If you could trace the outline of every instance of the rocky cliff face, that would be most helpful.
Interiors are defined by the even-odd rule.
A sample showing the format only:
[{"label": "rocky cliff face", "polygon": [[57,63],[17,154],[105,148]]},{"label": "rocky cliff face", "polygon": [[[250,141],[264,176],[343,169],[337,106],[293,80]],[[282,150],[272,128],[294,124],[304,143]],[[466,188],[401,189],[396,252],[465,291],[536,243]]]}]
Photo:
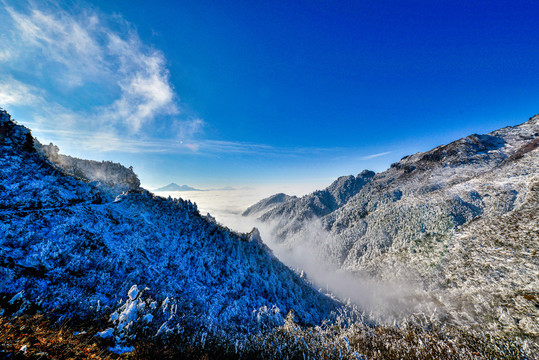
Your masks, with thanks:
[{"label": "rocky cliff face", "polygon": [[[361,183],[354,187],[341,186],[351,177],[341,178],[326,189],[277,206],[259,216],[259,220],[272,226],[275,234],[285,246],[292,248],[300,244],[317,248],[319,252],[343,270],[370,275],[378,279],[412,278],[421,281],[435,299],[438,308],[447,310],[447,314],[457,323],[478,324],[500,330],[537,336],[539,332],[533,320],[539,317],[538,306],[539,293],[529,287],[538,289],[539,259],[532,250],[539,248],[539,236],[534,230],[539,222],[537,214],[537,183],[539,179],[539,115],[520,125],[497,130],[485,135],[472,135],[426,152],[407,156],[383,172],[361,177]],[[335,199],[335,190],[344,195],[340,204]],[[318,233],[313,236],[313,226],[318,226]]]}]

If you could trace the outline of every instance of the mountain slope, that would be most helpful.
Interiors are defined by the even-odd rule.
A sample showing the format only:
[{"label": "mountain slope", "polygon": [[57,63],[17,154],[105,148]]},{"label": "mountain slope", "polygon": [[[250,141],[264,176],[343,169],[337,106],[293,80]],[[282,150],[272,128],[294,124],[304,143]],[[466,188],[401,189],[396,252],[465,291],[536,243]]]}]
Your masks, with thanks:
[{"label": "mountain slope", "polygon": [[259,220],[271,226],[275,235],[286,248],[315,248],[323,259],[329,259],[342,270],[383,280],[408,279],[421,282],[427,292],[430,302],[449,319],[458,324],[473,325],[534,338],[539,335],[534,319],[539,318],[537,284],[539,261],[533,250],[539,247],[536,186],[539,175],[539,115],[520,125],[497,130],[485,135],[472,135],[429,151],[405,157],[385,171],[365,179],[365,183],[339,207],[324,206],[322,211],[312,204],[321,203],[319,194],[327,194],[332,187],[277,206],[259,216]]},{"label": "mountain slope", "polygon": [[[480,217],[466,224],[456,231],[448,252],[443,259],[438,273],[432,280],[431,288],[438,289],[439,297],[446,296],[447,310],[460,322],[466,322],[463,313],[470,314],[478,326],[485,326],[515,334],[524,334],[537,339],[539,335],[539,325],[537,321],[539,317],[539,260],[536,253],[539,246],[539,176],[535,176],[530,182],[522,203],[512,211],[500,215]],[[537,161],[536,157],[528,161]]]},{"label": "mountain slope", "polygon": [[265,212],[269,210],[278,205],[288,201],[297,199],[297,196],[290,196],[283,193],[278,193],[262,200],[246,209],[242,214],[242,216],[252,216],[258,213]]},{"label": "mountain slope", "polygon": [[[322,220],[326,229],[335,234],[339,234],[359,225],[362,220],[379,208],[409,197],[418,197],[429,194],[434,194],[457,184],[463,184],[477,176],[495,170],[504,163],[517,163],[524,153],[532,152],[537,147],[539,134],[538,115],[520,126],[501,129],[486,135],[473,135],[439,147],[427,152],[404,157],[400,162],[391,165],[390,169],[377,174],[365,171],[356,178],[352,176],[339,178],[327,188],[275,207],[260,215],[259,219],[264,222],[272,222],[286,220],[278,225],[278,235],[285,238],[292,229],[301,229],[304,223],[314,218]],[[485,208],[475,194],[470,191],[457,198],[447,199],[452,201],[455,208],[452,218],[456,226],[460,225],[486,211],[496,211],[489,206]],[[516,198],[514,192],[509,188],[501,192],[507,205],[497,210],[504,212],[511,209]],[[351,181],[359,181],[359,186],[350,188],[346,186]],[[530,170],[535,172],[535,163]],[[336,192],[340,194],[339,201]],[[508,187],[514,186],[509,183]]]},{"label": "mountain slope", "polygon": [[39,305],[43,310],[60,317],[99,317],[111,315],[112,330],[119,339],[141,323],[153,334],[176,333],[186,331],[205,333],[243,333],[282,323],[284,316],[292,309],[304,323],[317,323],[327,317],[336,304],[315,290],[275,258],[254,232],[250,234],[236,234],[200,215],[195,205],[188,201],[161,199],[142,189],[128,191],[111,202],[101,187],[74,178],[49,162],[42,153],[35,151],[30,131],[14,123],[6,112],[1,111],[0,120],[0,293],[13,298],[10,303],[21,303],[21,311],[30,304]]},{"label": "mountain slope", "polygon": [[[314,218],[319,218],[327,215],[338,209],[345,204],[367,184],[373,179],[374,172],[365,170],[356,177],[351,175],[341,177],[325,189],[300,198],[289,199],[281,204],[273,207],[261,215],[260,219],[265,222],[289,217],[294,220],[279,223],[283,227],[278,231],[281,238],[289,231],[293,232],[301,228],[302,224],[309,221]],[[258,203],[262,204],[270,201],[273,196]]]}]

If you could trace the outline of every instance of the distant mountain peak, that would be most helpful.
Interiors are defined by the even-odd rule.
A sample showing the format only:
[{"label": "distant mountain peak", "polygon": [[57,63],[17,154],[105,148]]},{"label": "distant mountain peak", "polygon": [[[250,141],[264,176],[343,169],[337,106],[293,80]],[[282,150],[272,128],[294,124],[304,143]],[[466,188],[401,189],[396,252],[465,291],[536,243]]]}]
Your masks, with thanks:
[{"label": "distant mountain peak", "polygon": [[173,182],[169,184],[160,188],[153,190],[156,191],[202,191],[202,190],[188,186],[189,185],[179,185]]}]

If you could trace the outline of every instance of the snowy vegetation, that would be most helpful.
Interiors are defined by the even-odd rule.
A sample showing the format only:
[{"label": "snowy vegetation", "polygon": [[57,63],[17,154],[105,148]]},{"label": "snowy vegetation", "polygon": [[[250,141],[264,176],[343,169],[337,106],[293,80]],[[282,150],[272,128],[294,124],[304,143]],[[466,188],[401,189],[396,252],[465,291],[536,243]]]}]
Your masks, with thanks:
[{"label": "snowy vegetation", "polygon": [[[536,146],[532,144],[537,118],[521,129],[505,129],[503,141],[477,136],[465,141],[454,157],[462,157],[468,146],[476,146],[457,167],[425,165],[423,171],[437,172],[437,185],[409,178],[408,162],[435,161],[421,154],[405,159],[382,175],[366,171],[357,176],[340,177],[330,188],[300,199],[281,194],[253,208],[253,213],[263,213],[267,220],[280,223],[280,240],[293,245],[300,237],[345,270],[383,280],[402,273],[422,279],[423,293],[400,299],[391,317],[384,317],[372,309],[342,303],[316,290],[303,274],[284,266],[264,243],[257,228],[248,234],[237,234],[217,223],[211,216],[201,216],[195,204],[181,199],[160,198],[141,188],[135,173],[119,164],[83,160],[60,155],[54,145],[42,146],[25,127],[16,124],[4,110],[0,115],[0,351],[27,357],[163,358],[330,359],[526,358],[532,356],[534,343],[525,342],[537,335],[537,217],[538,190]],[[405,316],[397,317],[402,302],[423,303]],[[318,220],[325,239],[304,235],[317,233],[319,227],[306,226]],[[482,151],[493,146],[501,154]],[[456,168],[465,163],[465,176]],[[385,299],[376,297],[372,304],[380,304]],[[395,172],[403,177],[390,179]],[[501,178],[495,168],[503,169]],[[391,325],[381,323],[391,318]]]},{"label": "snowy vegetation", "polygon": [[[12,122],[5,111],[0,116],[1,139],[0,198],[0,292],[12,296],[12,301],[23,300],[21,310],[28,304],[33,304],[60,317],[91,317],[110,316],[114,335],[120,343],[129,338],[131,328],[141,325],[155,334],[171,335],[188,331],[192,333],[235,336],[281,325],[288,312],[293,309],[304,324],[319,324],[336,306],[335,302],[321,294],[276,259],[255,234],[236,234],[199,214],[196,205],[188,201],[159,198],[138,187],[138,181],[129,176],[131,172],[110,163],[87,162],[71,158],[67,171],[50,163],[42,153],[35,151],[30,131]],[[113,174],[123,175],[134,188],[108,201],[111,189],[95,182],[95,169],[112,169]],[[81,169],[88,184],[69,175],[71,169]]]},{"label": "snowy vegetation", "polygon": [[[280,247],[296,253],[295,249],[311,249],[321,262],[328,259],[340,275],[350,274],[358,281],[366,278],[383,283],[414,283],[414,289],[404,293],[396,293],[392,302],[407,303],[400,307],[390,306],[372,307],[371,319],[392,323],[409,317],[413,312],[436,313],[438,319],[454,326],[481,329],[498,335],[519,338],[537,348],[539,308],[539,259],[536,254],[539,244],[538,228],[539,138],[539,115],[518,126],[504,128],[485,135],[472,135],[424,153],[407,156],[384,172],[339,178],[328,188],[297,199],[293,199],[258,213],[258,219],[269,227]],[[361,186],[351,186],[347,183],[363,179]],[[346,194],[340,204],[335,193]],[[306,275],[316,283],[317,273]],[[332,287],[338,295],[339,287]]]},{"label": "snowy vegetation", "polygon": [[289,196],[283,193],[278,193],[262,200],[246,209],[242,214],[244,216],[253,216],[260,212],[265,211],[290,200],[295,200],[298,198],[295,196]]}]

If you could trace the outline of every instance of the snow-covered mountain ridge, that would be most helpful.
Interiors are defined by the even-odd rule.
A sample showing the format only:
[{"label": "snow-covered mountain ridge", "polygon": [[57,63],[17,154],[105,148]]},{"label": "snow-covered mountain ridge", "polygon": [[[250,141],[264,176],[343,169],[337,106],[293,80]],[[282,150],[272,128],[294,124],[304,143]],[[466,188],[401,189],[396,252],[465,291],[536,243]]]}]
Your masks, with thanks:
[{"label": "snow-covered mountain ridge", "polygon": [[[293,248],[300,246],[317,249],[322,258],[328,258],[342,270],[362,276],[366,274],[379,280],[411,279],[422,283],[427,299],[452,322],[536,338],[539,334],[537,321],[539,314],[539,260],[536,251],[539,247],[538,186],[539,180],[539,114],[520,125],[500,129],[485,135],[472,135],[423,153],[406,156],[387,170],[367,177],[359,175],[365,183],[351,189],[341,185],[342,177],[324,190],[278,205],[258,214],[258,219],[272,228],[276,238],[284,247]],[[335,197],[327,195],[336,189],[345,195],[346,201],[338,206],[327,206]]]},{"label": "snow-covered mountain ridge", "polygon": [[[159,198],[138,187],[138,179],[127,178],[134,188],[111,200],[110,192],[94,181],[85,182],[70,175],[47,159],[28,129],[14,123],[7,112],[1,110],[0,119],[0,292],[24,304],[36,304],[44,310],[61,317],[95,317],[111,315],[111,331],[121,340],[135,326],[145,326],[155,334],[180,333],[186,330],[202,333],[244,333],[281,323],[288,312],[293,310],[299,320],[307,324],[319,323],[335,309],[336,303],[318,292],[273,256],[271,252],[260,240],[255,230],[252,234],[237,234],[200,215],[195,204],[188,201]],[[96,164],[82,162],[84,169],[92,170]],[[116,174],[132,174],[116,167]]]},{"label": "snow-covered mountain ridge", "polygon": [[86,182],[92,182],[103,191],[114,197],[126,191],[133,190],[138,190],[140,187],[140,182],[132,167],[127,168],[120,164],[109,161],[96,161],[77,158],[62,154],[59,154],[59,148],[55,145],[51,143],[48,145],[42,145],[39,141],[35,141],[35,146],[37,150],[45,155],[50,162],[73,177],[81,179]]},{"label": "snow-covered mountain ridge", "polygon": [[297,199],[297,196],[290,196],[283,193],[278,193],[262,200],[246,209],[242,214],[244,216],[252,216],[263,211],[266,211],[278,205],[288,201]]}]

